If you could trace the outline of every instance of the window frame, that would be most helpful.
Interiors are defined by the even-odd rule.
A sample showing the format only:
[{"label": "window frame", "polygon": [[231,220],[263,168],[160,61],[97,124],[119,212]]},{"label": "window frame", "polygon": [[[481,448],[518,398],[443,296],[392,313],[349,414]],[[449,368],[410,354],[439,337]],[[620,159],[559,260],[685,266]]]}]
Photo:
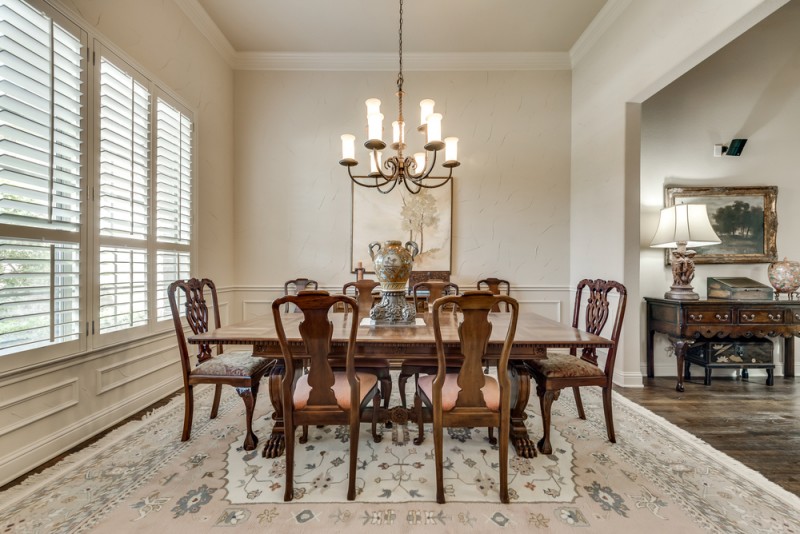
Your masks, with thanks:
[{"label": "window frame", "polygon": [[[158,285],[157,256],[159,251],[187,252],[189,256],[189,272],[193,274],[197,267],[197,230],[199,182],[197,160],[197,113],[163,83],[140,66],[88,23],[56,3],[48,0],[24,0],[75,36],[81,43],[83,68],[81,78],[84,90],[81,99],[82,108],[81,199],[80,229],[76,240],[74,232],[4,224],[0,223],[0,235],[8,239],[26,238],[40,240],[74,242],[79,246],[82,266],[79,277],[82,289],[79,296],[81,328],[78,339],[36,348],[0,352],[0,374],[86,355],[94,351],[163,334],[173,329],[171,317],[157,318]],[[100,235],[100,57],[113,58],[114,65],[132,75],[148,89],[150,101],[148,181],[148,236],[134,245],[147,251],[147,324],[101,334],[99,330],[100,304],[100,246],[129,246],[134,240]],[[188,245],[158,241],[156,219],[157,179],[157,112],[159,99],[186,115],[191,122],[191,197],[190,240]]]}]

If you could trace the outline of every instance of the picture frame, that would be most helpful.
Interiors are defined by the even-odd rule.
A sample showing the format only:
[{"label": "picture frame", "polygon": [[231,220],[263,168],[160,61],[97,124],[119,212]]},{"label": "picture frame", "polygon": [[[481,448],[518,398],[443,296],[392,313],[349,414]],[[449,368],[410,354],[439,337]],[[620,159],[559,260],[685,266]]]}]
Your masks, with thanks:
[{"label": "picture frame", "polygon": [[452,250],[452,205],[453,185],[450,181],[441,187],[424,189],[417,194],[411,194],[406,188],[399,185],[388,194],[383,194],[373,188],[362,187],[352,184],[351,273],[361,264],[367,273],[374,273],[374,266],[369,255],[369,243],[377,241],[383,244],[386,240],[415,241],[420,250],[414,261],[414,271],[450,271]]},{"label": "picture frame", "polygon": [[[691,187],[668,185],[665,189],[665,208],[679,204],[706,204],[709,217],[712,226],[722,242],[718,245],[699,247],[692,247],[696,252],[694,259],[695,264],[766,263],[770,263],[777,260],[777,215],[776,211],[777,193],[777,186],[703,187]],[[665,265],[670,265],[670,250],[665,249]]]}]

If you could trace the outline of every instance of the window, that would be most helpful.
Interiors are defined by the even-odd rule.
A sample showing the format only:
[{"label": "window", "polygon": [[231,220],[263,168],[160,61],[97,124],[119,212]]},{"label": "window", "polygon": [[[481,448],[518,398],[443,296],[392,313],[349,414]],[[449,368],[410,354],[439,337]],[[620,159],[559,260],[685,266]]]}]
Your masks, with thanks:
[{"label": "window", "polygon": [[165,289],[172,280],[189,277],[191,264],[193,189],[193,115],[154,81],[95,40],[89,46],[88,34],[41,0],[0,0],[0,270],[0,355],[43,347],[69,353],[123,340],[165,328],[157,323],[171,317]]},{"label": "window", "polygon": [[81,328],[81,261],[82,217],[85,177],[85,87],[86,67],[83,53],[86,37],[75,27],[21,1],[0,0],[0,169],[0,334],[0,354],[78,340]]}]

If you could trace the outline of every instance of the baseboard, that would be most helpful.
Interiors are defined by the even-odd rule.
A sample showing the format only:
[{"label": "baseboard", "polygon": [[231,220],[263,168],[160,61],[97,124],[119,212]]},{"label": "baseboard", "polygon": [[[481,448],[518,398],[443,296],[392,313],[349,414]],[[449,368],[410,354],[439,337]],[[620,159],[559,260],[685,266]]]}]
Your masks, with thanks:
[{"label": "baseboard", "polygon": [[[95,435],[111,427],[128,417],[175,392],[183,386],[179,376],[144,389],[138,393],[100,411],[94,413],[90,416],[60,429],[36,441],[24,444],[21,448],[0,458],[0,485],[5,484],[27,473],[38,466],[75,447]],[[178,437],[181,429],[176,429],[176,435]]]}]

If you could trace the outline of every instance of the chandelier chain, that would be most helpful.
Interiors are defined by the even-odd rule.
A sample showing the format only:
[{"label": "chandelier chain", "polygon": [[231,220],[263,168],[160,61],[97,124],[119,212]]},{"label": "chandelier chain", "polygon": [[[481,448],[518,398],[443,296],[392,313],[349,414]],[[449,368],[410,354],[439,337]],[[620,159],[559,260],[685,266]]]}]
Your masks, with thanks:
[{"label": "chandelier chain", "polygon": [[399,107],[399,120],[403,121],[403,84],[404,80],[403,75],[403,58],[402,54],[403,40],[403,0],[400,0],[400,7],[399,12],[400,16],[399,23],[399,71],[397,80]]}]

